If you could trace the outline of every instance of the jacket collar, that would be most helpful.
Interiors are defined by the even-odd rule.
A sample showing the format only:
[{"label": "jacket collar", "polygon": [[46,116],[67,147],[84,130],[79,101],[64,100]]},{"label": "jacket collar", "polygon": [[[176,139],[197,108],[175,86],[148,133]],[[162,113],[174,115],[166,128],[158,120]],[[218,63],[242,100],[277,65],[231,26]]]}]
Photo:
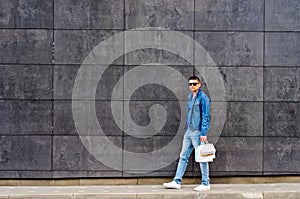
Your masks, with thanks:
[{"label": "jacket collar", "polygon": [[[199,96],[202,92],[201,88],[199,88],[197,94],[196,93],[196,98],[199,98]],[[193,93],[192,92],[188,95],[188,99],[191,100],[192,98]]]}]

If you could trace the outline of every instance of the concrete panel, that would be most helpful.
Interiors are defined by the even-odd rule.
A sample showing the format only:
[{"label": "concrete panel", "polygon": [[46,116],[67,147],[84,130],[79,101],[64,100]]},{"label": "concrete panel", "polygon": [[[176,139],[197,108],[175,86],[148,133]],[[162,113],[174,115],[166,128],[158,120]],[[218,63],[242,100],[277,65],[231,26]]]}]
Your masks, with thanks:
[{"label": "concrete panel", "polygon": [[[124,100],[173,100],[186,101],[188,100],[188,96],[190,92],[188,85],[188,78],[193,75],[193,66],[168,66],[180,73],[180,78],[176,73],[172,71],[168,74],[168,78],[165,78],[166,74],[162,74],[161,68],[157,66],[148,66],[143,66],[144,68],[139,69],[132,66],[124,66],[124,73],[125,75],[124,80],[124,91],[129,91],[133,89],[137,84],[135,79],[131,79],[125,74],[128,72],[133,69],[136,70],[144,70],[146,67],[148,71],[150,67],[150,69],[157,75],[150,79],[156,79],[162,82],[166,85],[170,85],[171,82],[175,82],[171,85],[177,90],[172,90],[163,85],[158,84],[149,84],[139,85],[138,90],[137,88],[131,96],[125,92]],[[145,76],[149,73],[145,72]],[[176,93],[178,96],[177,98]]]},{"label": "concrete panel", "polygon": [[[193,39],[193,31],[178,31],[178,33],[186,34],[186,42],[180,47],[178,43],[178,48],[181,48],[185,54],[185,58],[183,58],[176,53],[164,50],[151,48],[145,48],[132,51],[126,54],[125,59],[125,65],[132,65],[151,64],[156,63],[170,65],[183,65],[185,66],[193,64],[193,44],[194,46]],[[166,42],[170,41],[170,37],[172,37],[174,33],[171,33],[167,31],[161,31],[153,32],[153,34],[149,34],[149,31],[145,30],[146,31],[131,31],[129,36],[126,32],[125,36],[126,40],[125,41],[125,49],[131,49],[132,47],[137,45],[137,41],[141,45],[145,43],[145,41],[149,42],[152,41],[159,44],[163,47]],[[135,37],[132,37],[131,34],[135,34]],[[187,56],[190,60],[186,60]],[[167,35],[167,37],[164,36]]]},{"label": "concrete panel", "polygon": [[[118,120],[122,121],[123,115],[123,101],[97,101],[93,103],[95,103],[97,118],[100,125],[105,135],[117,135],[122,136],[122,126],[118,127],[116,120],[113,116],[111,106],[114,106],[119,114],[118,116]],[[72,111],[72,101],[60,100],[54,102],[54,134],[59,135],[78,135],[78,131],[75,127]],[[99,129],[93,129],[91,123],[91,119],[86,116],[84,121],[79,121],[78,125],[84,125],[88,124],[84,132],[80,133],[84,135],[99,136]],[[79,110],[83,115],[84,107]],[[84,101],[81,102],[85,103]]]},{"label": "concrete panel", "polygon": [[[123,70],[124,70],[122,66],[110,66],[106,68],[106,69],[99,80],[95,97],[96,100],[123,100]],[[80,76],[81,82],[84,77],[88,81],[90,81],[92,77],[89,76],[83,77],[78,72],[80,65],[55,65],[54,72],[54,99],[72,99],[73,88],[76,77],[76,75]],[[98,66],[85,65],[81,67],[90,67],[92,72]],[[119,94],[115,97],[111,96],[114,89],[118,89],[115,91]],[[121,88],[115,88],[115,84],[120,81]],[[80,84],[85,93],[87,89],[84,84]],[[88,88],[91,92],[93,90]],[[98,76],[95,78],[99,78]]]},{"label": "concrete panel", "polygon": [[[119,33],[121,31],[103,30],[56,30],[54,38],[55,43],[54,50],[54,59],[55,63],[62,64],[81,64],[89,53],[97,46],[102,42],[106,40],[114,35]],[[89,60],[88,64],[112,64],[107,60],[102,61],[105,63],[94,63],[95,59],[97,59],[97,54],[107,55],[106,54],[109,50],[113,55],[117,48],[118,49],[123,49],[123,45],[124,41],[123,40],[118,40],[114,39],[112,42],[113,44],[107,47],[104,51],[98,52],[92,56],[93,60]],[[123,56],[115,60],[113,64],[123,64]]]},{"label": "concrete panel", "polygon": [[29,101],[21,100],[23,101],[15,100],[0,100],[1,119],[0,120],[0,134],[11,135],[19,135],[28,134],[37,135],[42,134],[44,135],[52,133],[52,101]]},{"label": "concrete panel", "polygon": [[220,72],[223,76],[225,87],[226,92],[227,100],[232,101],[262,101],[263,95],[263,69],[261,68],[247,67],[227,67],[229,68],[224,67],[223,68],[219,68]]},{"label": "concrete panel", "polygon": [[[85,147],[78,136],[54,136],[53,145],[53,167],[55,171],[82,171],[86,172],[95,171],[114,171],[113,169],[105,165],[95,158]],[[102,153],[111,154],[115,159],[119,159],[119,164],[122,165],[122,153],[113,152],[109,147],[107,150],[96,152],[100,155]],[[122,137],[111,136],[107,138],[114,144],[122,149]],[[92,140],[99,136],[83,136],[82,139],[85,139],[90,145],[87,147],[94,147],[96,143]],[[103,145],[108,143],[98,143]],[[57,172],[54,176],[58,176]],[[110,173],[114,175],[114,172]],[[88,150],[93,150],[92,148]]]},{"label": "concrete panel", "polygon": [[52,99],[52,65],[42,65],[44,66],[36,65],[4,65],[0,67],[0,98],[9,99]]},{"label": "concrete panel", "polygon": [[[263,69],[260,67],[220,67],[219,70],[220,74],[223,78],[224,86],[226,94],[226,100],[231,101],[262,101],[263,97]],[[196,71],[195,74],[201,77],[203,75]],[[211,85],[211,88],[214,88],[213,85]],[[218,101],[223,99],[217,99]],[[209,91],[213,92],[214,90]],[[215,88],[216,90],[219,88]]]},{"label": "concrete panel", "polygon": [[86,1],[76,0],[55,0],[54,3],[54,18],[55,28],[58,29],[62,28],[63,29],[124,29],[124,5],[123,0],[90,0]]},{"label": "concrete panel", "polygon": [[264,172],[279,172],[277,171],[290,173],[295,172],[300,172],[299,163],[300,165],[300,138],[294,138],[274,137],[266,137],[264,143]]},{"label": "concrete panel", "polygon": [[300,101],[300,92],[299,88],[300,80],[300,68],[267,68],[265,69],[264,70],[264,88],[265,86],[264,99],[267,101]]},{"label": "concrete panel", "polygon": [[300,127],[300,104],[298,103],[265,103],[264,121],[265,125],[264,126],[264,130],[265,136],[269,136],[290,137],[300,137],[299,131]]},{"label": "concrete panel", "polygon": [[52,31],[48,30],[30,30],[22,29],[18,30],[14,29],[8,29],[4,30],[0,30],[0,63],[23,63],[52,64],[52,44],[53,40],[52,35]]},{"label": "concrete panel", "polygon": [[265,38],[265,65],[268,66],[300,66],[299,45],[300,47],[300,33],[296,33],[287,32],[283,33],[266,33]]},{"label": "concrete panel", "polygon": [[252,31],[254,30],[259,31],[263,31],[264,1],[262,0],[254,0],[250,1],[240,0],[223,0],[219,1],[203,0],[195,0],[195,29],[198,30],[248,30]]},{"label": "concrete panel", "polygon": [[227,102],[227,112],[225,124],[221,135],[224,136],[263,136],[263,103],[261,102]]},{"label": "concrete panel", "polygon": [[265,22],[266,30],[269,31],[299,31],[300,29],[300,25],[299,21],[300,15],[300,2],[297,0],[282,1],[280,0],[266,0],[265,3]]},{"label": "concrete panel", "polygon": [[[153,136],[149,138],[139,138],[131,136],[125,136],[124,139],[124,149],[125,151],[129,151],[135,153],[150,153],[153,151],[159,150],[164,147],[168,145],[170,141],[175,138],[172,136]],[[178,160],[176,160],[168,166],[160,169],[156,171],[142,171],[144,170],[138,171],[134,170],[132,173],[129,169],[129,171],[124,171],[124,173],[127,176],[131,175],[133,177],[135,172],[135,176],[140,176],[139,175],[144,173],[148,176],[157,176],[161,175],[163,176],[174,175],[178,164]],[[194,157],[192,154],[189,159],[189,163],[186,170],[187,174],[186,176],[192,176],[193,166]],[[181,143],[177,149],[173,149],[171,150],[178,151],[178,159],[179,159],[181,147]],[[125,163],[126,165],[126,161],[131,161],[125,159]],[[170,153],[175,153],[171,151],[170,149]],[[149,164],[153,164],[150,162],[149,160]]]},{"label": "concrete panel", "polygon": [[[195,40],[206,50],[217,65],[234,66],[262,66],[263,62],[263,34],[254,32],[195,32]],[[203,59],[197,60],[197,55],[195,55],[195,65],[202,65],[204,64],[198,61]]]},{"label": "concrete panel", "polygon": [[[131,136],[124,136],[124,151],[130,152],[124,154],[124,166],[123,164],[124,171],[124,175],[134,177],[140,176],[136,174],[139,174],[153,176],[160,176],[157,174],[161,174],[163,176],[174,175],[178,164],[178,159],[174,161],[167,166],[154,171],[148,170],[154,166],[163,165],[164,161],[168,161],[168,158],[171,157],[178,157],[179,159],[180,154],[183,137],[178,137],[174,138],[174,136],[154,136],[147,138],[139,138]],[[168,150],[169,157],[165,157],[160,156],[152,152],[161,150],[161,149],[167,147]],[[193,162],[194,158],[191,154],[189,166],[187,168],[187,176],[192,176],[193,166]],[[144,169],[138,169],[138,166],[133,166],[133,162],[137,164],[140,161],[144,161],[148,163],[149,167]],[[168,144],[174,139],[179,139],[179,143],[177,148],[171,148]],[[143,160],[134,157],[128,153],[133,153],[139,154],[143,153]],[[155,159],[155,161],[151,160]]]},{"label": "concrete panel", "polygon": [[30,1],[12,0],[1,0],[0,19],[0,28],[53,28],[53,0],[34,0]]},{"label": "concrete panel", "polygon": [[0,170],[51,170],[51,136],[0,136],[0,144],[1,148],[0,161]]},{"label": "concrete panel", "polygon": [[153,1],[145,0],[125,0],[126,20],[126,29],[130,29],[142,27],[162,27],[174,30],[192,30],[194,27],[194,0],[186,0],[185,1],[177,0],[166,1],[160,0],[151,0]]},{"label": "concrete panel", "polygon": [[[124,129],[128,129],[131,131],[124,133],[139,137],[143,136],[150,137],[154,135],[176,135],[178,131],[183,131],[179,128],[181,120],[181,115],[180,104],[176,101],[137,101],[133,100],[129,102],[129,113],[128,117],[125,113],[124,119]],[[151,110],[153,107],[158,105],[161,106],[159,111],[155,111]],[[166,119],[162,113],[163,109],[165,110],[167,116]],[[136,124],[134,126],[131,121],[132,121]],[[139,128],[145,127],[144,130]],[[125,112],[126,108],[125,106],[124,111]],[[150,127],[146,127],[146,126],[150,125]],[[184,132],[178,132],[181,134]],[[184,114],[184,119],[186,116]],[[186,112],[182,113],[186,114]],[[165,123],[162,121],[166,121]],[[155,120],[156,121],[150,121]]]}]

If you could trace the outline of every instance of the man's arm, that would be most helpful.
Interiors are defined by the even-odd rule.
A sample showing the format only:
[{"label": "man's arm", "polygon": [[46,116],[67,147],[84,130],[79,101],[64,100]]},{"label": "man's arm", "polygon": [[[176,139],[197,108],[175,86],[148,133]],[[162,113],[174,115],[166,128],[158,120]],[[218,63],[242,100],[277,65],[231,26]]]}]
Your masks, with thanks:
[{"label": "man's arm", "polygon": [[[201,124],[201,132],[200,136],[207,136],[207,133],[209,129],[210,125],[210,103],[209,98],[205,95],[203,95],[202,98],[202,118],[200,126]],[[205,138],[204,142],[206,140]]]}]

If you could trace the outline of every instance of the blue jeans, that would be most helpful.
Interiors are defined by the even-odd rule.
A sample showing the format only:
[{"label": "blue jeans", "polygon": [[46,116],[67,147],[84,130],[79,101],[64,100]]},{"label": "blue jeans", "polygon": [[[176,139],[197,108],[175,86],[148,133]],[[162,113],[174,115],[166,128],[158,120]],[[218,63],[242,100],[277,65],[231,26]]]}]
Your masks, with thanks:
[{"label": "blue jeans", "polygon": [[[186,169],[190,155],[194,148],[195,148],[201,144],[203,144],[200,140],[200,131],[192,131],[188,129],[187,129],[184,134],[183,144],[177,169],[176,174],[173,180],[178,184],[182,184],[182,178]],[[202,180],[201,184],[204,185],[208,186],[210,184],[209,173],[209,167],[208,162],[204,162],[206,163],[200,163],[200,170],[202,174]]]}]

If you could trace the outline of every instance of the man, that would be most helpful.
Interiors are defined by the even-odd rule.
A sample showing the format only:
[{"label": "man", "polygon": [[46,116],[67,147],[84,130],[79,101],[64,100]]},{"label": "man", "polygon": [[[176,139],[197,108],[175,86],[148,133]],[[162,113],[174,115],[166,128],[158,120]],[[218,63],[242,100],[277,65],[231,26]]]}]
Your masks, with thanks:
[{"label": "man", "polygon": [[[209,129],[210,125],[210,102],[208,96],[202,92],[200,79],[196,76],[191,76],[188,81],[191,92],[188,97],[187,118],[184,129],[185,133],[184,134],[183,144],[177,169],[176,174],[172,182],[167,183],[163,183],[163,187],[169,188],[180,189],[182,182],[182,178],[186,169],[190,155],[194,148],[204,143],[207,139],[207,133]],[[200,185],[193,189],[196,191],[203,191],[210,190],[209,167],[208,162],[200,163],[200,168],[202,175],[202,181]]]}]

